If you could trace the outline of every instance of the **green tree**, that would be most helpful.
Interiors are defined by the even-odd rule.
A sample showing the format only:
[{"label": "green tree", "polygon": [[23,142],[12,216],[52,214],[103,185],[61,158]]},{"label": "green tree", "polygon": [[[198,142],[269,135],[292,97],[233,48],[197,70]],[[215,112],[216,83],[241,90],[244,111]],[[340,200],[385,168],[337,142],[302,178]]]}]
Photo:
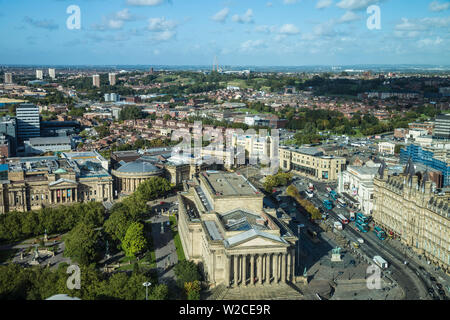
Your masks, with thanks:
[{"label": "green tree", "polygon": [[187,282],[184,284],[185,292],[188,301],[189,300],[200,300],[200,292],[201,290],[200,281],[196,280],[192,282]]},{"label": "green tree", "polygon": [[64,255],[69,257],[83,265],[88,265],[95,261],[97,254],[97,244],[99,236],[99,232],[95,231],[93,225],[90,225],[84,222],[81,222],[75,226],[75,228],[66,236],[65,243],[65,247]]},{"label": "green tree", "polygon": [[146,247],[147,243],[146,239],[144,235],[144,225],[137,222],[133,222],[128,228],[124,239],[122,242],[122,248],[124,249],[126,256],[131,257],[135,257],[135,255],[139,253]]},{"label": "green tree", "polygon": [[177,283],[180,288],[184,288],[184,284],[188,282],[192,282],[198,280],[200,280],[200,274],[198,268],[198,267],[194,262],[186,260],[177,263],[174,268],[175,275],[177,276]]}]

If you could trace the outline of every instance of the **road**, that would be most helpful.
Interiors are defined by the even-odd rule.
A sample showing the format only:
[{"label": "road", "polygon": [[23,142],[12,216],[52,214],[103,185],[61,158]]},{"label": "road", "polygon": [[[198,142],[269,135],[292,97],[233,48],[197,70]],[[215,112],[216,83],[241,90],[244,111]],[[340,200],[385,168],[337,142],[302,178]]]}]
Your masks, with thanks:
[{"label": "road", "polygon": [[[406,266],[403,262],[405,261],[403,253],[391,248],[384,242],[378,239],[372,232],[366,233],[362,233],[356,230],[350,225],[346,225],[344,229],[341,233],[346,239],[352,242],[356,242],[358,238],[363,238],[365,243],[360,246],[359,250],[371,260],[374,255],[381,255],[390,265],[387,272],[405,291],[405,300],[411,300],[430,299],[427,289],[428,287],[426,279],[419,271],[419,266],[411,260]],[[328,198],[325,197],[326,189],[327,184],[314,182],[313,183],[316,188],[315,196],[310,200],[316,207],[321,208],[323,200]],[[344,214],[344,216],[349,217],[349,213],[347,209],[343,208],[335,208],[329,211],[329,222],[339,221],[336,214]],[[309,181],[305,178],[301,178],[294,183],[300,192],[306,190]],[[330,185],[331,188],[335,189],[335,185]]]}]

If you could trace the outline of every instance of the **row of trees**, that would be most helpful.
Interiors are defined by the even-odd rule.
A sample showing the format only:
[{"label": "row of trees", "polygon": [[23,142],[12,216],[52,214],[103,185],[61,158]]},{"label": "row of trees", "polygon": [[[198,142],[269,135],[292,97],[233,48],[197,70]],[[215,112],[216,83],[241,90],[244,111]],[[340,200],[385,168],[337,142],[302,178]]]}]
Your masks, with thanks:
[{"label": "row of trees", "polygon": [[293,176],[292,173],[285,173],[280,170],[276,175],[270,175],[265,178],[265,181],[263,186],[266,191],[271,193],[274,187],[284,186],[288,185],[291,181]]},{"label": "row of trees", "polygon": [[166,300],[169,296],[169,291],[167,286],[163,284],[156,284],[156,279],[152,279],[147,275],[141,272],[137,269],[132,274],[118,273],[108,276],[96,270],[94,266],[81,266],[81,286],[80,290],[69,290],[67,287],[67,280],[69,276],[66,272],[68,265],[64,263],[59,265],[56,271],[41,267],[24,268],[16,264],[12,264],[5,266],[0,266],[0,300],[44,300],[56,294],[67,294],[70,296],[75,296],[83,300],[145,300],[145,289],[141,284],[150,280],[153,285],[149,289],[149,300]]},{"label": "row of trees", "polygon": [[292,185],[290,185],[287,189],[286,191],[287,195],[288,195],[295,199],[306,211],[310,216],[311,221],[312,220],[317,220],[321,219],[321,214],[318,208],[317,208],[309,201],[303,198],[296,187]]},{"label": "row of trees", "polygon": [[0,215],[0,241],[14,241],[23,240],[34,236],[43,235],[46,230],[49,233],[64,233],[74,228],[77,223],[82,222],[96,226],[100,226],[104,223],[105,211],[101,203],[93,202],[77,204],[69,206],[62,206],[55,208],[44,208],[36,211],[18,212],[15,211]]}]

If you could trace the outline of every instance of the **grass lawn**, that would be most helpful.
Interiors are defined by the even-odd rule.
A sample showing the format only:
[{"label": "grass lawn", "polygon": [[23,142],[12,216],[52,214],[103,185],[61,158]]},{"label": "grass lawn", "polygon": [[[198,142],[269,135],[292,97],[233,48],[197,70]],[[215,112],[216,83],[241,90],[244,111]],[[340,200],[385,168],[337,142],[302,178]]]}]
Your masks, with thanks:
[{"label": "grass lawn", "polygon": [[174,231],[177,226],[177,222],[175,216],[171,216],[169,217],[170,221],[170,224],[173,235],[176,248],[177,255],[178,257],[178,261],[182,261],[186,260],[180,237],[178,231]]},{"label": "grass lawn", "polygon": [[18,251],[17,249],[11,249],[7,250],[0,250],[0,263],[2,263],[9,262],[15,255]]}]

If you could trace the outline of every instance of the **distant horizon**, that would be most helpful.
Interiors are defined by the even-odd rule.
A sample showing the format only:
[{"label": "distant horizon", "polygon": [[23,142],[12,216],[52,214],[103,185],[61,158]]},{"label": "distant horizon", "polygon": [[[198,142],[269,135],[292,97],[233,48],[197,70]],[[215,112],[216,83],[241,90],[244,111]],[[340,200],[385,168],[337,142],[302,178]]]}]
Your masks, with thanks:
[{"label": "distant horizon", "polygon": [[197,0],[191,1],[169,0],[112,0],[78,1],[75,6],[68,0],[42,0],[0,1],[3,7],[0,16],[0,35],[2,42],[0,53],[0,62],[6,65],[69,65],[74,66],[151,65],[181,66],[210,66],[217,60],[220,66],[297,67],[360,65],[415,65],[424,61],[435,66],[448,65],[450,58],[450,3],[446,0],[413,0],[407,1],[381,0],[255,0],[239,1]]}]

